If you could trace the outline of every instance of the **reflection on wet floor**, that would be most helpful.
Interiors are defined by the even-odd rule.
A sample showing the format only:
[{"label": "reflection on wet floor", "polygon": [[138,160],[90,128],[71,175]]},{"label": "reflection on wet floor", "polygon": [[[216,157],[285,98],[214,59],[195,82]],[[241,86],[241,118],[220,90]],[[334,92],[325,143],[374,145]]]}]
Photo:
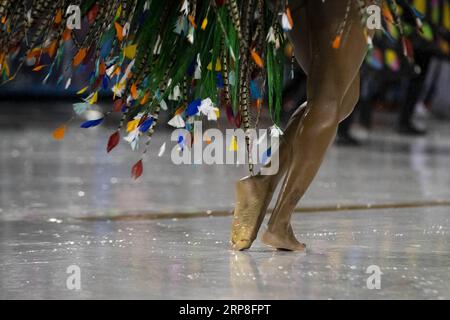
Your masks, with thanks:
[{"label": "reflection on wet floor", "polygon": [[[2,258],[0,269],[2,284],[0,298],[96,298],[209,299],[260,299],[343,299],[347,298],[376,299],[450,298],[449,208],[416,209],[379,210],[370,213],[363,211],[330,213],[300,214],[295,216],[293,226],[301,240],[308,244],[307,253],[276,252],[257,241],[251,251],[242,253],[229,250],[228,237],[229,218],[213,218],[149,221],[60,223],[54,222],[11,221],[0,224],[1,237],[0,254]],[[71,291],[66,288],[66,268],[75,264],[81,268],[81,291]],[[366,284],[367,278],[366,269],[372,265],[379,266],[382,272],[380,290],[368,290]]]},{"label": "reflection on wet floor", "polygon": [[[245,166],[176,166],[171,164],[168,152],[161,159],[157,155],[160,145],[170,139],[169,132],[162,130],[155,137],[151,154],[147,159],[143,178],[135,183],[129,176],[129,168],[139,156],[122,144],[111,156],[105,153],[105,143],[113,128],[108,126],[92,130],[76,129],[76,123],[70,126],[64,143],[53,141],[50,132],[67,118],[67,113],[53,106],[48,109],[56,115],[49,120],[34,109],[0,108],[0,298],[235,298],[306,298],[336,299],[353,298],[450,298],[450,213],[450,177],[448,169],[450,150],[450,129],[447,123],[436,123],[432,132],[426,137],[418,139],[399,137],[386,130],[375,132],[361,149],[333,148],[312,187],[301,204],[301,212],[294,217],[294,228],[300,239],[309,246],[305,254],[275,252],[257,242],[250,252],[238,253],[230,251],[228,242],[230,219],[226,214],[233,206],[233,183],[247,173]],[[82,275],[80,292],[66,289],[67,269],[69,265],[79,265]],[[379,266],[382,272],[381,290],[368,290],[366,269],[371,265]],[[168,214],[155,220],[135,219],[132,214]],[[201,218],[178,219],[176,213],[202,212]],[[305,208],[341,208],[333,211],[305,212]],[[395,208],[402,203],[419,205]],[[128,216],[134,219],[107,219]],[[376,207],[367,211],[364,206]],[[225,216],[214,216],[222,211]]]}]

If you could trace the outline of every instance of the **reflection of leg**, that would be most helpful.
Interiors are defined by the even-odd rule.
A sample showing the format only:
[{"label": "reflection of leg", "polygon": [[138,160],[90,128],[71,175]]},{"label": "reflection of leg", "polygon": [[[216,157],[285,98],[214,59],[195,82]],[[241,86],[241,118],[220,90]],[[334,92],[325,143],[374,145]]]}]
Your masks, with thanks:
[{"label": "reflection of leg", "polygon": [[249,298],[253,295],[262,291],[260,278],[261,276],[256,261],[248,253],[244,252],[235,252],[229,255],[230,269],[230,282],[233,289],[235,295],[239,295],[243,298]]}]

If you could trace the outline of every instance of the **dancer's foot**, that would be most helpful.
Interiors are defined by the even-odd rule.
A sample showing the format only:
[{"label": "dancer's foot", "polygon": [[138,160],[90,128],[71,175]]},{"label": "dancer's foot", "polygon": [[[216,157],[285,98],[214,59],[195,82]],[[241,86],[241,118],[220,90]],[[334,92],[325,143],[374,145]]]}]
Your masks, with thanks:
[{"label": "dancer's foot", "polygon": [[298,241],[295,236],[291,226],[287,230],[282,232],[276,231],[271,231],[267,230],[264,234],[262,238],[262,242],[267,245],[275,248],[279,250],[298,251],[303,251],[306,249],[306,245]]},{"label": "dancer's foot", "polygon": [[256,237],[266,212],[266,208],[268,204],[268,197],[270,190],[269,176],[261,176],[249,176],[239,181],[236,185],[236,201],[233,220],[231,240],[233,245],[233,249],[239,251],[249,249]]}]

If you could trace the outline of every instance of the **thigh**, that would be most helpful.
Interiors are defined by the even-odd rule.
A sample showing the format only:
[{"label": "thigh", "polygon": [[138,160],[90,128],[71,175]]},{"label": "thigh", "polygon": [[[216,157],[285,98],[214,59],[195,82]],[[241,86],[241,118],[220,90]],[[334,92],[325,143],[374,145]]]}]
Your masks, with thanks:
[{"label": "thigh", "polygon": [[[318,88],[325,89],[325,91],[309,90],[308,101],[310,98],[315,99],[317,95],[331,95],[338,100],[338,105],[342,104],[347,94],[355,91],[359,91],[358,77],[360,68],[367,51],[367,41],[364,34],[364,29],[361,23],[360,15],[354,1],[349,2],[352,4],[342,38],[340,47],[336,49],[332,46],[333,41],[338,33],[339,27],[346,15],[347,0],[327,0],[326,2],[318,1],[308,1],[307,5],[306,12],[310,18],[308,22],[310,38],[310,59],[308,81],[312,84],[307,87],[311,89]],[[323,88],[323,83],[327,83],[327,87]]]}]

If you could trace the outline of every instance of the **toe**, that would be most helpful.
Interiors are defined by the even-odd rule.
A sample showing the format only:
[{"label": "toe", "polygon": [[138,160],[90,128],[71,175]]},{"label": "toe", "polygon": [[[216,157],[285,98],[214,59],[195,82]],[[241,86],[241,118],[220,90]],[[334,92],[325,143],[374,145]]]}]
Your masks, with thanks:
[{"label": "toe", "polygon": [[233,243],[232,249],[236,251],[242,251],[250,248],[252,244],[252,242],[248,240],[240,240]]}]

